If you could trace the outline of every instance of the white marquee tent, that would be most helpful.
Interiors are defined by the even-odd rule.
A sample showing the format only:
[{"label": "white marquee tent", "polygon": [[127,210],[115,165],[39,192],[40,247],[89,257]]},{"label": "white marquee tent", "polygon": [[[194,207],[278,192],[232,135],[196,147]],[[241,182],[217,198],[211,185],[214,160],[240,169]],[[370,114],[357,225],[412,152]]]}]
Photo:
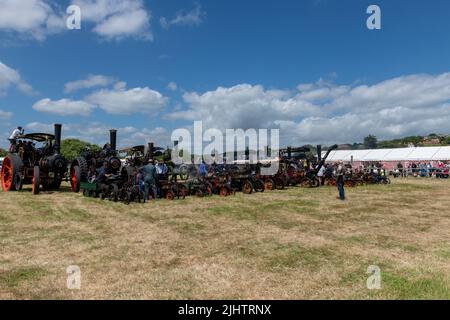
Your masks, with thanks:
[{"label": "white marquee tent", "polygon": [[[360,162],[379,161],[383,162],[394,161],[443,161],[450,160],[450,146],[445,146],[441,147],[417,147],[409,148],[387,149],[357,150],[339,150],[331,152],[327,160],[329,162],[341,161],[346,162],[354,161],[355,162]],[[322,153],[325,155],[326,151]]]}]

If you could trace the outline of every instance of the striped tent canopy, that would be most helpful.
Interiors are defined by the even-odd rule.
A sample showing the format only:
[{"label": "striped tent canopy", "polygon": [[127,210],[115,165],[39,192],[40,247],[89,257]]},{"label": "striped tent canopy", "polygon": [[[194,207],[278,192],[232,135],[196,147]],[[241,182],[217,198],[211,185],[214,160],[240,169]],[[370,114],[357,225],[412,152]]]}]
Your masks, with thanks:
[{"label": "striped tent canopy", "polygon": [[[450,160],[450,146],[443,146],[441,147],[418,147],[408,148],[386,149],[349,150],[338,150],[331,152],[327,160],[328,162],[342,161],[346,162],[353,161],[365,162],[370,161],[443,161]],[[325,155],[324,151],[323,155]]]}]

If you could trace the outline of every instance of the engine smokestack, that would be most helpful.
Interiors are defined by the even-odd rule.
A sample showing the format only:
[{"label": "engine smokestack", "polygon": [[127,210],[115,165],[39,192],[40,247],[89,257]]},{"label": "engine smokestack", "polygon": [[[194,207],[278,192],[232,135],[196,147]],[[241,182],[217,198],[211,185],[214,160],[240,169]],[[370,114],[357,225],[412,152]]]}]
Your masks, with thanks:
[{"label": "engine smokestack", "polygon": [[60,124],[55,124],[54,127],[55,144],[54,146],[55,152],[56,154],[60,154],[61,148],[61,141],[62,129],[62,125]]},{"label": "engine smokestack", "polygon": [[318,162],[321,162],[322,158],[322,145],[317,145],[317,154]]},{"label": "engine smokestack", "polygon": [[148,143],[148,150],[149,160],[154,160],[154,143]]},{"label": "engine smokestack", "polygon": [[117,149],[117,130],[113,129],[111,129],[110,132],[110,140],[111,150],[116,151]]}]

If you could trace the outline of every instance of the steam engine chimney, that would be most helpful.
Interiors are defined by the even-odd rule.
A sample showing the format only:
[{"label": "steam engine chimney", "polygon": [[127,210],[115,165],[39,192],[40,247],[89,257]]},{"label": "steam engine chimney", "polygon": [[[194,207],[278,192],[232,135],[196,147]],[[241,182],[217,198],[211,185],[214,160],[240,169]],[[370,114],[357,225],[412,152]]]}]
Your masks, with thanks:
[{"label": "steam engine chimney", "polygon": [[113,129],[111,129],[110,132],[110,141],[111,149],[114,151],[116,151],[117,145],[117,130]]},{"label": "steam engine chimney", "polygon": [[148,143],[148,150],[149,160],[153,160],[154,158],[154,143]]},{"label": "steam engine chimney", "polygon": [[55,124],[54,127],[55,144],[54,146],[55,152],[56,154],[60,154],[61,148],[61,139],[62,125],[60,124]]},{"label": "steam engine chimney", "polygon": [[321,162],[322,158],[322,145],[317,145],[317,154],[318,162]]}]

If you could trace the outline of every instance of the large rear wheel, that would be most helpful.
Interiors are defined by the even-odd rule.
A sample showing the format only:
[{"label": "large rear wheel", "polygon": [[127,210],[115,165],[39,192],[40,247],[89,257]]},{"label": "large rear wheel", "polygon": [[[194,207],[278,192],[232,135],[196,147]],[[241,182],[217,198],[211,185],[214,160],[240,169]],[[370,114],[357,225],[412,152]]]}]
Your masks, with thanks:
[{"label": "large rear wheel", "polygon": [[[77,166],[80,168],[80,173],[81,179],[87,179],[88,174],[89,170],[89,166],[86,159],[83,157],[77,157],[73,162],[71,166],[71,168]],[[95,165],[95,164],[96,163],[92,164]]]},{"label": "large rear wheel", "polygon": [[40,189],[40,170],[39,166],[35,166],[34,168],[32,180],[32,193],[35,195],[39,194]]},{"label": "large rear wheel", "polygon": [[78,193],[80,190],[81,174],[81,170],[79,166],[73,166],[71,169],[70,175],[70,179],[72,190],[73,192]]},{"label": "large rear wheel", "polygon": [[4,192],[8,192],[18,190],[15,186],[19,186],[15,183],[18,175],[20,175],[21,168],[23,167],[23,163],[19,157],[15,155],[9,155],[4,158],[1,170],[1,182],[2,188]]}]

